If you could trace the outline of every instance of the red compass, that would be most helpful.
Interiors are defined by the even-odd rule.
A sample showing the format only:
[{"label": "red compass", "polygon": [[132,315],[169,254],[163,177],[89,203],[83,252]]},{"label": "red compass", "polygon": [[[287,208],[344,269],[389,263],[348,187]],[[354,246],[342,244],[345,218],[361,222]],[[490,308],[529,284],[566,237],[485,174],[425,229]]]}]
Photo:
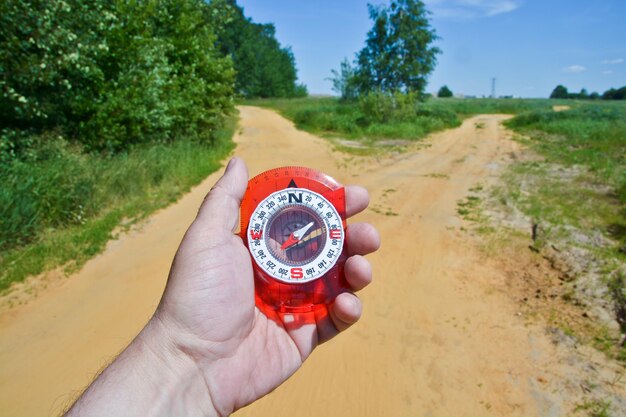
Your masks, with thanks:
[{"label": "red compass", "polygon": [[350,290],[342,271],[346,258],[345,243],[346,212],[344,188],[331,177],[312,169],[303,167],[281,167],[264,172],[251,179],[241,205],[241,236],[250,252],[253,263],[257,305],[261,308],[267,307],[283,312],[302,312],[313,311],[317,306],[328,305],[338,294]]}]

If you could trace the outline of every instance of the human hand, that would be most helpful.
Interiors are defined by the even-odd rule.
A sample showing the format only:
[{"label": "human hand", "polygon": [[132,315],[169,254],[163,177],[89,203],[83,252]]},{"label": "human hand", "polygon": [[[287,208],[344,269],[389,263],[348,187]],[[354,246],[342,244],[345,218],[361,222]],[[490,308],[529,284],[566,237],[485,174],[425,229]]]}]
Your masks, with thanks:
[{"label": "human hand", "polygon": [[[88,388],[68,412],[67,416],[198,415],[225,416],[272,391],[296,371],[317,345],[330,339],[356,322],[361,314],[361,302],[353,293],[343,293],[337,296],[328,309],[299,315],[277,314],[268,317],[255,306],[253,269],[250,255],[239,236],[234,234],[238,219],[240,203],[247,186],[248,176],[244,161],[234,158],[229,164],[224,175],[207,195],[195,219],[183,239],[173,262],[165,292],[155,314],[138,336]],[[348,226],[346,233],[348,257],[344,269],[347,281],[356,291],[371,283],[371,266],[362,256],[377,250],[380,242],[378,232],[370,224],[356,223]],[[367,191],[360,187],[346,187],[347,216],[351,216],[365,209],[368,204]]]},{"label": "human hand", "polygon": [[[328,314],[312,313],[309,319],[284,314],[268,317],[255,306],[253,273],[250,256],[240,237],[234,234],[238,220],[239,205],[247,186],[248,175],[244,162],[236,158],[229,163],[224,175],[213,188],[203,203],[196,218],[182,241],[171,270],[166,290],[156,315],[168,330],[177,349],[193,359],[203,375],[215,410],[219,415],[227,415],[270,392],[296,371],[317,345],[331,338],[357,321],[361,314],[361,301],[352,293],[341,293],[329,307]],[[363,256],[376,250],[379,245],[379,235],[370,224],[356,223],[347,227],[347,251],[350,256],[345,265],[346,280],[356,291],[371,283],[371,267]],[[347,216],[354,215],[367,207],[369,200],[366,190],[360,187],[346,187]]]}]

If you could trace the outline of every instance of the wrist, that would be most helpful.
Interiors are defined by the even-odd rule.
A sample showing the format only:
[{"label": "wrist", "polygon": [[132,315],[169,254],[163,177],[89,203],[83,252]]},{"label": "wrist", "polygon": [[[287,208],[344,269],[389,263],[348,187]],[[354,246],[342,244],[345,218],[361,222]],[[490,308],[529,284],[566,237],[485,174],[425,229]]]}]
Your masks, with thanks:
[{"label": "wrist", "polygon": [[167,320],[161,316],[158,310],[132,344],[138,343],[137,348],[143,350],[147,356],[152,358],[149,362],[153,365],[146,371],[145,376],[156,389],[152,404],[156,415],[168,414],[173,415],[190,415],[219,416],[213,403],[210,390],[198,361],[184,348],[184,344],[180,343],[179,334]]}]

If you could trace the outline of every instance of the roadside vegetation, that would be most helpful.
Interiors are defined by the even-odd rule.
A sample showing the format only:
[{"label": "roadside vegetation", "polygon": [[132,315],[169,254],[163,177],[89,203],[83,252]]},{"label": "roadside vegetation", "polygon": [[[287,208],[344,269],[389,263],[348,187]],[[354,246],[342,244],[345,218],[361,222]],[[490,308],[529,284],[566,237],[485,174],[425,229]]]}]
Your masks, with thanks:
[{"label": "roadside vegetation", "polygon": [[515,139],[525,145],[526,150],[516,156],[502,176],[500,184],[494,188],[474,187],[467,198],[459,202],[457,210],[460,216],[473,223],[476,231],[502,250],[504,244],[522,251],[524,246],[544,258],[557,275],[552,281],[544,271],[536,277],[517,271],[513,274],[515,287],[523,288],[520,302],[533,314],[543,315],[550,326],[556,326],[565,338],[592,345],[610,356],[626,361],[626,203],[626,103],[608,102],[572,102],[572,109],[558,112],[539,109],[521,113],[505,124],[517,132]]},{"label": "roadside vegetation", "polygon": [[[117,230],[128,227],[155,210],[169,204],[220,166],[220,162],[231,150],[236,117],[233,103],[236,97],[290,97],[307,93],[297,82],[294,54],[277,42],[272,24],[257,24],[246,18],[234,0],[167,0],[159,2],[119,2],[74,0],[30,1],[8,0],[0,3],[0,180],[0,291],[30,275],[61,266],[70,271],[101,250]],[[251,57],[250,49],[260,53]]]},{"label": "roadside vegetation", "polygon": [[169,144],[153,144],[134,148],[126,152],[107,157],[96,154],[79,152],[63,141],[49,140],[47,145],[38,149],[32,160],[15,162],[2,171],[3,184],[0,188],[0,227],[2,231],[2,250],[0,258],[0,291],[29,276],[63,265],[66,272],[73,272],[91,257],[102,251],[109,239],[116,237],[116,233],[135,224],[149,214],[173,202],[221,165],[221,160],[233,149],[232,136],[236,119],[232,117],[230,122],[215,134],[216,138],[210,145],[182,139]]},{"label": "roadside vegetation", "polygon": [[[331,97],[321,98],[312,97],[289,100],[278,99],[258,100],[248,100],[243,103],[275,109],[287,118],[293,121],[298,128],[326,137],[340,137],[354,140],[365,146],[375,147],[393,140],[416,141],[435,131],[459,126],[464,118],[477,114],[498,113],[515,114],[536,110],[550,111],[555,101],[519,99],[461,99],[449,98],[443,99],[419,97],[415,94],[372,92],[353,100],[343,100]],[[359,148],[347,148],[347,151],[358,152]]]},{"label": "roadside vegetation", "polygon": [[571,301],[590,309],[601,305],[617,322],[620,328],[601,328],[591,335],[596,346],[626,361],[626,340],[623,335],[626,330],[626,104],[621,103],[587,104],[564,112],[534,112],[521,115],[508,122],[508,126],[521,133],[520,140],[540,155],[542,159],[514,164],[505,179],[508,184],[506,198],[532,221],[541,232],[536,234],[533,248],[570,270]]}]

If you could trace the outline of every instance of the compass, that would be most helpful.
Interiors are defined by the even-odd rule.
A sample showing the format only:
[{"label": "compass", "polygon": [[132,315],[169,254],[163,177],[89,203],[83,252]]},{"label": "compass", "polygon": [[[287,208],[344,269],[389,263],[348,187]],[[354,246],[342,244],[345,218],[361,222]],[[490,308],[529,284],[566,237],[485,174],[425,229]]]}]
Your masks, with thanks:
[{"label": "compass", "polygon": [[255,276],[255,290],[258,306],[286,312],[313,311],[317,306],[327,304],[340,293],[350,290],[343,275],[343,265],[346,259],[345,250],[345,189],[332,178],[316,170],[302,167],[283,167],[267,171],[251,179],[241,206],[241,236],[251,255]]}]

